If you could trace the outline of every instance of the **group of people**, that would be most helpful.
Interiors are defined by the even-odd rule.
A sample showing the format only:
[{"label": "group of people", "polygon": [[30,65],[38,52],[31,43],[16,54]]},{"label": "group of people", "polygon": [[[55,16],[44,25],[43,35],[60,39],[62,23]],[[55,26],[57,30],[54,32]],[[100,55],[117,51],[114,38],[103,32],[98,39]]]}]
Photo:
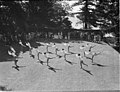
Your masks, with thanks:
[{"label": "group of people", "polygon": [[[69,60],[66,59],[67,55],[71,55],[74,54],[76,58],[78,58],[80,62],[80,68],[90,74],[93,75],[90,71],[91,70],[87,70],[83,68],[83,65],[88,66],[87,63],[86,65],[83,58],[90,59],[92,63],[92,65],[95,65],[103,67],[105,66],[100,64],[95,63],[93,59],[94,59],[94,57],[102,53],[98,52],[92,52],[92,48],[96,47],[94,46],[93,46],[88,43],[85,45],[79,46],[79,50],[84,50],[84,56],[83,56],[79,53],[73,52],[69,49],[72,48],[74,48],[74,46],[67,42],[63,43],[62,44],[62,45],[67,46],[67,50],[66,51],[63,47],[62,49],[58,48],[56,43],[51,43],[53,42],[49,43],[37,42],[35,42],[41,45],[39,46],[44,46],[46,47],[46,51],[44,52],[40,51],[39,49],[33,48],[29,42],[26,42],[24,45],[20,39],[19,43],[23,48],[25,47],[29,48],[29,53],[30,57],[34,59],[36,56],[37,58],[37,62],[43,65],[45,62],[49,70],[51,70],[55,72],[57,71],[55,70],[60,70],[62,69],[58,69],[50,65],[50,59],[59,58],[63,58],[66,63],[73,65],[74,64],[78,64],[75,62],[73,62]],[[16,65],[12,67],[16,69],[19,71],[20,66],[16,63],[18,62],[20,57],[16,55],[16,53],[15,49],[11,46],[10,45],[10,50],[8,50],[8,54],[15,58],[14,62],[15,64]],[[41,60],[40,55],[40,54],[44,56],[47,60],[45,61]],[[49,51],[49,47],[53,48],[54,49],[56,50],[53,52]],[[37,55],[33,53],[33,50],[37,52]],[[58,52],[64,53],[62,54],[64,55],[59,55]],[[54,54],[55,56],[56,57],[51,57],[51,54]],[[89,48],[89,50],[87,51],[84,49]],[[88,57],[88,55],[90,55],[93,57]],[[80,42],[79,45],[81,45]]]}]

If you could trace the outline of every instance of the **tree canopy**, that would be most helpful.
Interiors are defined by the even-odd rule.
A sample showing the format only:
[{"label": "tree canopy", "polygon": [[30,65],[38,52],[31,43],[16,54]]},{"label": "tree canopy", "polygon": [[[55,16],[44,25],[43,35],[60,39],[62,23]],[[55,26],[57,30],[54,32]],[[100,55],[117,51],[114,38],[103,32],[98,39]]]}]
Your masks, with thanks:
[{"label": "tree canopy", "polygon": [[[27,34],[31,32],[39,32],[44,31],[44,29],[50,30],[58,29],[67,31],[64,29],[71,29],[72,27],[68,17],[69,13],[67,10],[69,10],[71,7],[66,3],[63,5],[59,2],[63,0],[43,0],[37,1],[23,0],[15,1],[17,0],[12,1],[0,0],[0,12],[1,10],[0,17],[0,34],[6,36],[22,34]],[[81,5],[82,5],[82,8],[76,13],[72,13],[73,15],[77,14],[77,18],[84,24],[84,29],[91,29],[92,31],[92,27],[98,27],[101,29],[114,30],[114,31],[118,36],[119,30],[118,31],[119,25],[119,4],[118,0],[77,0],[79,1],[72,6]],[[55,30],[58,31],[60,30]]]},{"label": "tree canopy", "polygon": [[92,26],[97,27],[99,26],[102,30],[102,28],[106,29],[112,27],[110,28],[117,26],[118,26],[119,18],[119,6],[118,2],[119,4],[118,0],[79,0],[78,2],[73,5],[74,6],[78,5],[82,5],[83,6],[80,10],[79,12],[75,13],[72,14],[77,14],[78,19],[83,22],[85,30],[86,29],[90,29],[91,27]]},{"label": "tree canopy", "polygon": [[[1,12],[0,17],[0,24],[1,30],[0,28],[0,33],[4,34],[5,33],[6,35],[6,32],[9,33],[27,33],[31,32],[40,31],[40,29],[47,27],[59,27],[64,25],[68,25],[64,21],[68,19],[66,17],[67,13],[57,1],[55,3],[54,1],[56,0],[50,0],[32,1],[23,1],[25,0],[19,1],[7,1],[1,0],[0,3],[0,8]],[[71,25],[70,22],[69,24]]]}]

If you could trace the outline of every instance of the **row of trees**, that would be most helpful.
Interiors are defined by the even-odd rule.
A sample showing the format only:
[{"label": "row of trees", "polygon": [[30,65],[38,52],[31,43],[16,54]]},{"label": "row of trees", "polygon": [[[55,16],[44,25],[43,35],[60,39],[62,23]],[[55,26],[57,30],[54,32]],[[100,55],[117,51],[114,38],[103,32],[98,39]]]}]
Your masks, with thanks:
[{"label": "row of trees", "polygon": [[[114,30],[114,31],[118,37],[119,35],[119,29],[118,31],[119,25],[119,1],[117,0],[80,0],[71,7],[73,7],[77,5],[83,5],[82,9],[79,12],[70,14],[68,13],[67,8],[70,8],[68,4],[65,4],[64,8],[63,6],[60,2],[60,0],[48,0],[33,1],[25,0],[19,1],[13,0],[15,1],[10,1],[0,0],[0,12],[1,10],[0,17],[0,34],[2,34],[4,38],[10,39],[16,36],[19,37],[17,36],[22,37],[19,39],[23,39],[25,35],[31,32],[35,32],[48,31],[59,31],[63,30],[66,35],[67,30],[71,29],[71,23],[68,18],[67,16],[69,15],[73,15],[77,14],[77,18],[84,23],[84,29],[91,29],[92,26],[97,27],[98,27],[99,25],[100,29],[105,29]],[[68,0],[70,1],[72,0]]]},{"label": "row of trees", "polygon": [[[79,0],[78,2],[73,5],[74,6],[80,5],[84,6],[76,13],[72,13],[71,15],[76,15],[77,13],[77,17],[84,25],[84,29],[91,29],[92,25],[94,27],[99,27],[101,29],[112,29],[116,28],[116,30],[114,30],[117,35],[119,32],[118,28],[119,26],[119,0]],[[78,23],[80,23],[79,21]]]},{"label": "row of trees", "polygon": [[23,35],[21,38],[23,38],[24,35],[25,34],[32,32],[35,32],[42,31],[46,28],[52,27],[61,28],[61,29],[67,27],[71,27],[70,24],[70,20],[69,22],[67,17],[66,19],[67,12],[62,8],[61,4],[59,4],[57,0],[55,3],[55,0],[50,0],[32,1],[23,1],[25,0],[19,1],[15,1],[17,0],[12,1],[8,1],[0,0],[0,12],[1,10],[0,17],[0,34],[2,34],[4,36],[9,38],[10,39],[8,36],[12,35],[13,36],[19,35]]}]

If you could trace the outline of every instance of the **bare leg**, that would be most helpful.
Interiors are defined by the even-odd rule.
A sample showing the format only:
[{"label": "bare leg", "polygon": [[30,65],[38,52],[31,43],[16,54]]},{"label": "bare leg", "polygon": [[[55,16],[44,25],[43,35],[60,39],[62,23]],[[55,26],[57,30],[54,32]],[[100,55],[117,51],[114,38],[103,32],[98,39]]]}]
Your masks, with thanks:
[{"label": "bare leg", "polygon": [[47,62],[40,60],[38,60],[39,63],[43,65],[44,63],[48,63]]},{"label": "bare leg", "polygon": [[68,52],[71,54],[77,54],[75,53],[70,51],[70,48],[75,46],[68,46]]},{"label": "bare leg", "polygon": [[86,57],[86,59],[90,59],[93,64],[94,62],[94,57],[100,54],[101,53],[96,54],[96,52],[93,56],[92,54],[92,57],[89,57],[85,55],[85,54],[84,52],[84,57]]},{"label": "bare leg", "polygon": [[17,64],[18,60],[14,60],[15,64],[16,65],[11,67],[14,68],[19,71],[20,70],[18,69],[26,66],[18,66]]},{"label": "bare leg", "polygon": [[83,59],[81,63],[84,65],[89,66],[83,62]]},{"label": "bare leg", "polygon": [[43,54],[40,52],[39,51],[37,55],[38,57],[38,62],[42,64],[43,66],[43,63],[48,63],[41,60],[40,59],[39,54]]},{"label": "bare leg", "polygon": [[29,49],[30,55],[30,57],[35,58],[35,57],[32,53],[32,49],[33,48]]},{"label": "bare leg", "polygon": [[82,65],[89,66],[82,61],[84,60],[80,60],[80,66],[82,69]]},{"label": "bare leg", "polygon": [[106,67],[106,65],[104,65],[93,62],[94,57],[102,53],[95,53],[92,57],[92,65],[96,65],[100,67]]},{"label": "bare leg", "polygon": [[64,55],[64,60],[68,63],[72,65],[75,64],[77,63],[72,62],[67,60],[66,57],[67,54]]},{"label": "bare leg", "polygon": [[50,53],[48,48],[51,46],[47,46],[46,48],[46,52],[52,54],[54,53],[52,53],[51,51]]},{"label": "bare leg", "polygon": [[94,58],[94,54],[91,59],[92,61],[93,64],[94,62],[93,63]]},{"label": "bare leg", "polygon": [[48,69],[53,71],[56,72],[56,70],[60,70],[62,69],[58,69],[50,66],[49,64],[49,60],[54,58],[47,58],[47,63]]},{"label": "bare leg", "polygon": [[49,63],[48,65],[49,61],[49,58],[47,58],[47,66],[49,66]]},{"label": "bare leg", "polygon": [[91,75],[93,75],[90,71],[83,68],[82,65],[83,64],[88,65],[84,63],[83,60],[80,60],[80,65],[81,69],[90,74]]},{"label": "bare leg", "polygon": [[60,58],[62,58],[62,56],[57,54],[57,50],[55,50],[55,55]]},{"label": "bare leg", "polygon": [[18,61],[19,60],[14,60],[15,66],[19,66],[17,65]]},{"label": "bare leg", "polygon": [[48,64],[48,69],[53,71],[56,72],[56,70],[61,70],[63,69],[59,69],[49,66]]},{"label": "bare leg", "polygon": [[90,46],[89,50],[91,53],[92,47],[93,49],[96,45],[92,46]]},{"label": "bare leg", "polygon": [[55,57],[51,58],[47,58],[47,66],[50,67],[49,64],[49,60],[55,58]]}]

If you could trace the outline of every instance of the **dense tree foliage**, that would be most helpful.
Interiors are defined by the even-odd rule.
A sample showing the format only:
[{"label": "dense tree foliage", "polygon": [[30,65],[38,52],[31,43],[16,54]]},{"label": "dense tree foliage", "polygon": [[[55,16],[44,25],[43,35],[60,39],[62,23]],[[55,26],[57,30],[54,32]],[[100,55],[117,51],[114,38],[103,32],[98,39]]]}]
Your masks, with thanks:
[{"label": "dense tree foliage", "polygon": [[118,44],[119,47],[119,34],[120,36],[119,27],[119,0],[78,0],[78,2],[72,5],[75,6],[82,5],[82,8],[76,13],[72,13],[71,15],[75,15],[76,14],[78,19],[80,20],[80,22],[77,23],[81,23],[82,20],[83,25],[84,24],[83,28],[86,29],[91,29],[93,27],[99,27],[99,30],[100,28],[102,34],[106,33],[110,33],[111,32],[115,33],[116,39],[117,39],[115,43]]},{"label": "dense tree foliage", "polygon": [[[25,36],[32,32],[37,33],[41,32],[42,33],[47,32],[47,35],[49,35],[48,32],[49,31],[55,32],[64,31],[63,34],[64,35],[63,39],[68,32],[71,27],[71,22],[70,22],[68,17],[69,13],[70,12],[66,11],[72,8],[66,3],[65,2],[63,6],[60,2],[60,0],[51,0],[31,1],[24,1],[26,0],[18,1],[12,1],[0,0],[0,12],[1,10],[0,17],[0,34],[2,34],[4,40],[8,42],[14,42],[16,38],[18,42],[19,39],[24,40],[25,40]],[[81,11],[72,14],[77,14],[77,18],[84,24],[84,29],[92,29],[92,27],[98,27],[102,30],[103,29],[107,29],[107,31],[113,31],[118,37],[119,35],[119,29],[118,31],[119,25],[119,4],[118,0],[80,0],[72,6],[80,5],[84,6],[79,10]]]},{"label": "dense tree foliage", "polygon": [[[47,27],[48,29],[52,27],[58,27],[62,29],[62,28],[67,27],[71,25],[67,17],[66,18],[67,13],[63,8],[61,5],[61,4],[54,0],[50,0],[32,1],[7,1],[1,0],[0,3],[0,12],[1,10],[0,17],[0,33],[3,35],[7,38],[12,40],[14,38],[12,37],[20,34],[23,39],[25,35],[31,32],[38,32],[42,31]],[[11,36],[9,37],[6,36]]]},{"label": "dense tree foliage", "polygon": [[119,15],[119,4],[118,0],[79,0],[78,2],[73,5],[74,6],[79,5],[83,5],[82,9],[80,10],[81,12],[74,13],[74,14],[78,14],[78,16],[77,16],[80,20],[81,22],[81,19],[84,24],[84,28],[86,29],[89,29],[91,26],[98,27],[106,29],[112,27],[110,28],[117,26],[118,26],[119,18],[118,19]]}]

